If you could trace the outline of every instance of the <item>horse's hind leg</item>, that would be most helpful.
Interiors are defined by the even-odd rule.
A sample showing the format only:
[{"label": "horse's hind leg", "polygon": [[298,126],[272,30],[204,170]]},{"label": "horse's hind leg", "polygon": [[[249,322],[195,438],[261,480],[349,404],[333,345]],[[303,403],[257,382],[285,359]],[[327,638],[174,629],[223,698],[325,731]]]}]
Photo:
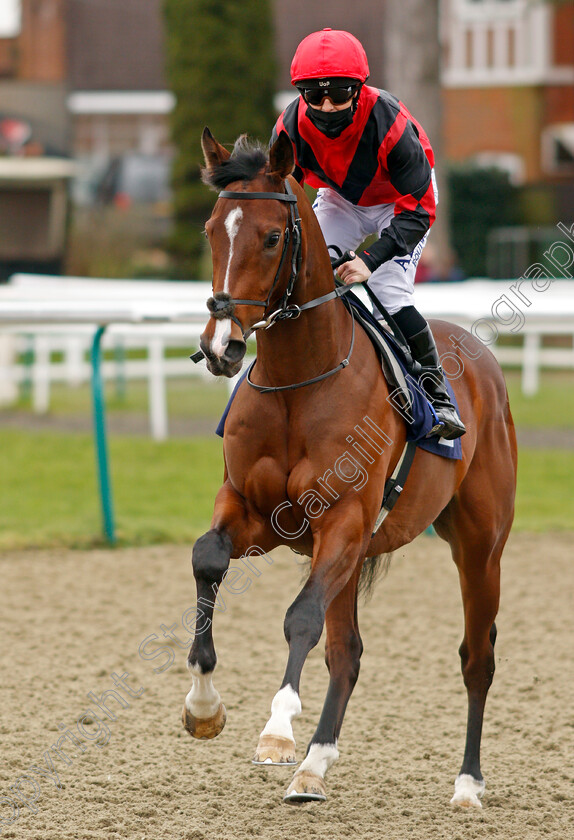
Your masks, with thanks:
[{"label": "horse's hind leg", "polygon": [[358,628],[357,609],[357,589],[360,572],[360,563],[353,576],[327,609],[325,620],[327,634],[325,659],[330,675],[330,681],[322,713],[316,730],[309,744],[306,757],[297,771],[284,797],[285,802],[301,802],[325,798],[324,776],[329,768],[338,757],[337,742],[347,704],[359,676],[360,660],[363,648]]},{"label": "horse's hind leg", "polygon": [[463,677],[468,697],[468,713],[465,752],[460,772],[455,782],[455,793],[451,802],[457,805],[480,807],[485,784],[480,767],[480,749],[485,703],[495,670],[494,647],[496,636],[495,618],[498,610],[500,591],[500,559],[511,525],[513,513],[513,493],[503,494],[491,487],[489,481],[476,481],[477,475],[467,476],[455,498],[435,523],[436,532],[450,543],[454,560],[458,568],[464,609],[464,637],[459,650]]},{"label": "horse's hind leg", "polygon": [[[480,767],[480,749],[484,712],[488,690],[492,683],[495,669],[494,648],[496,637],[496,626],[494,621],[499,605],[500,558],[503,544],[493,548],[485,561],[467,551],[463,563],[459,563],[458,552],[453,552],[459,571],[463,601],[465,624],[464,637],[459,649],[462,673],[468,696],[468,712],[465,751],[460,771],[455,783],[455,793],[451,801],[454,804],[481,807],[480,798],[484,794],[485,784]],[[478,568],[468,568],[473,559]]]}]

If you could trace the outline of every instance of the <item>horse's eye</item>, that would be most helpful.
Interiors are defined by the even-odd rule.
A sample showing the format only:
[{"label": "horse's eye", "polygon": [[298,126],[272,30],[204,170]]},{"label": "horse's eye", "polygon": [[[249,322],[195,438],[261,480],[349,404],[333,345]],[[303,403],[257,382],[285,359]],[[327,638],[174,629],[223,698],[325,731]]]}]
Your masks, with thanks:
[{"label": "horse's eye", "polygon": [[265,239],[265,248],[272,248],[276,247],[280,240],[280,235],[278,232],[274,232],[267,235]]}]

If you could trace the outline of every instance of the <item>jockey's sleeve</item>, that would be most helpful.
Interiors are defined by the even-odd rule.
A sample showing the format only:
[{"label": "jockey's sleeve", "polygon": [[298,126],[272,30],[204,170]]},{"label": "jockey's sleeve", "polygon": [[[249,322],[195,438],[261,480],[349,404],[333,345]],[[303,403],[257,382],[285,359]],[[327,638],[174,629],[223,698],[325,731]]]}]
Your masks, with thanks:
[{"label": "jockey's sleeve", "polygon": [[385,262],[396,256],[402,256],[410,253],[426,234],[435,219],[436,207],[431,167],[419,138],[416,127],[408,119],[404,130],[397,142],[386,152],[386,166],[390,181],[398,196],[395,202],[394,217],[389,226],[383,230],[379,239],[359,255],[372,272]]}]

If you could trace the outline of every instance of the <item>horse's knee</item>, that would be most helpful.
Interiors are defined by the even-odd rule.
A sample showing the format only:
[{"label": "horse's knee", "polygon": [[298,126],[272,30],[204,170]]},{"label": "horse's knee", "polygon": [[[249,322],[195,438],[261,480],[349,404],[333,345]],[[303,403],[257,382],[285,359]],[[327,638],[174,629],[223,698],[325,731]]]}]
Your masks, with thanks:
[{"label": "horse's knee", "polygon": [[220,583],[228,567],[232,549],[232,542],[227,532],[223,531],[210,530],[196,541],[192,554],[192,565],[195,578],[210,583]]},{"label": "horse's knee", "polygon": [[296,638],[304,642],[309,651],[319,642],[323,630],[325,615],[325,609],[309,591],[304,589],[287,610],[284,623],[284,632],[286,640],[290,644]]}]

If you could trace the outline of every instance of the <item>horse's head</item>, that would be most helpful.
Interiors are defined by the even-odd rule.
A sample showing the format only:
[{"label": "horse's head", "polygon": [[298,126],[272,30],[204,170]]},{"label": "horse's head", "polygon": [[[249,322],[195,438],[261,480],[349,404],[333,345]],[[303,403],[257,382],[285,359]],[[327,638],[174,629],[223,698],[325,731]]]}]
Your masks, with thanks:
[{"label": "horse's head", "polygon": [[205,227],[212,251],[213,271],[213,297],[207,302],[211,317],[200,339],[200,346],[206,358],[209,370],[216,375],[234,376],[241,367],[246,349],[245,339],[255,325],[268,316],[285,296],[287,286],[293,282],[299,250],[300,233],[294,196],[286,193],[285,180],[294,168],[293,150],[288,136],[282,133],[267,154],[258,146],[249,145],[244,137],[238,138],[232,154],[219,144],[207,128],[203,131],[202,144],[205,159],[204,182],[222,192]]}]

